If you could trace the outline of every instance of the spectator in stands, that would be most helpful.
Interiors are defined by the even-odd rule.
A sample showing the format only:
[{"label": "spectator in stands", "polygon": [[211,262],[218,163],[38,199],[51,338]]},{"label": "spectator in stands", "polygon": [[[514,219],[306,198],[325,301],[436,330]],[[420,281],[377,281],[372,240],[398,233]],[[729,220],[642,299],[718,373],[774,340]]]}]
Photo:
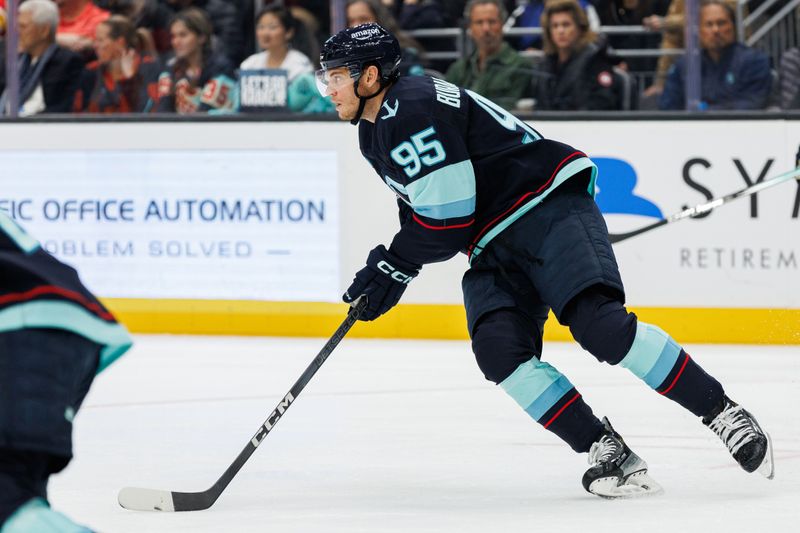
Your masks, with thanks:
[{"label": "spectator in stands", "polygon": [[291,48],[290,42],[299,23],[288,9],[278,4],[273,4],[262,9],[256,16],[256,39],[263,51],[247,58],[241,65],[241,70],[252,70],[272,68],[279,68],[287,71],[287,106],[291,111],[309,113],[333,111],[334,107],[329,100],[323,99],[316,88],[313,71],[313,66],[309,58],[304,54]]},{"label": "spectator in stands", "polygon": [[465,8],[465,19],[469,21],[469,29],[470,35],[476,46],[476,50],[470,55],[455,62],[446,72],[446,79],[455,84],[474,91],[490,99],[507,109],[513,109],[518,100],[529,95],[533,66],[530,60],[522,57],[509,45],[503,39],[503,23],[507,16],[507,12],[500,0],[469,0]]},{"label": "spectator in stands", "polygon": [[406,32],[399,28],[395,19],[387,8],[378,0],[348,0],[346,7],[346,16],[348,28],[367,23],[374,22],[379,24],[396,36],[402,50],[402,59],[400,67],[401,75],[423,75],[424,71],[421,58],[422,48],[420,44]]},{"label": "spectator in stands", "polygon": [[[58,6],[51,0],[28,0],[20,5],[18,17],[19,43],[19,100],[20,104],[19,115],[26,116],[42,113],[70,112],[83,68],[83,61],[77,54],[56,44],[56,32],[59,22]],[[8,95],[4,93],[0,98],[0,112],[8,114]]]},{"label": "spectator in stands", "polygon": [[[769,58],[761,52],[736,42],[735,11],[723,0],[702,0],[699,15],[699,38],[701,50],[701,76],[702,80],[701,109],[733,109],[742,110],[762,109],[766,106],[772,82]],[[663,110],[677,110],[685,108],[684,81],[685,57],[680,57],[670,69],[659,105]]]},{"label": "spectator in stands", "polygon": [[98,7],[89,0],[56,0],[61,15],[56,38],[59,45],[80,54],[86,59],[90,58],[93,51],[93,43],[96,32],[97,25],[109,17],[111,13]]},{"label": "spectator in stands", "polygon": [[540,22],[543,29],[545,59],[540,66],[535,79],[535,108],[541,110],[573,111],[578,110],[613,110],[622,108],[620,83],[614,73],[613,68],[619,61],[608,55],[604,38],[598,38],[590,28],[587,16],[577,0],[548,0]]},{"label": "spectator in stands", "polygon": [[784,109],[800,109],[800,48],[794,47],[785,51],[781,59],[779,72],[780,78],[780,106]]},{"label": "spectator in stands", "polygon": [[209,20],[213,21],[213,34],[218,40],[214,47],[218,52],[226,56],[231,64],[235,65],[240,63],[245,56],[244,44],[245,40],[244,36],[246,32],[252,31],[252,28],[244,28],[238,2],[232,2],[228,0],[165,0],[175,12],[194,7],[202,10],[207,13]]},{"label": "spectator in stands", "polygon": [[145,29],[149,32],[152,45],[148,44],[146,49],[155,49],[158,54],[165,54],[171,50],[168,26],[173,13],[169,8],[158,0],[94,0],[95,4],[111,13],[125,16],[133,23],[136,28]]},{"label": "spectator in stands", "polygon": [[[649,29],[662,32],[661,49],[664,53],[684,47],[685,20],[685,0],[671,0],[666,16],[652,15],[643,19],[642,24]],[[668,72],[676,59],[676,55],[663,54],[658,59],[655,77],[652,85],[645,90],[643,96],[650,98],[657,97],[662,93]],[[725,0],[730,7],[735,11],[738,0]],[[747,8],[745,4],[745,16],[747,13]]]},{"label": "spectator in stands", "polygon": [[98,25],[94,46],[97,60],[87,66],[82,87],[76,98],[75,110],[95,113],[138,113],[154,111],[158,95],[158,79],[161,69],[156,59],[151,55],[144,53],[148,36],[145,29],[137,29],[129,19],[121,15],[114,15]]},{"label": "spectator in stands", "polygon": [[312,74],[314,69],[310,59],[304,54],[290,47],[291,40],[294,36],[297,21],[287,9],[278,4],[272,4],[262,9],[256,17],[256,38],[259,46],[263,51],[252,55],[242,62],[240,68],[245,70],[266,69],[286,69],[289,83],[302,74]]},{"label": "spectator in stands", "polygon": [[175,56],[167,65],[167,69],[160,74],[158,85],[158,112],[176,112],[182,114],[231,112],[236,110],[237,104],[236,86],[234,69],[223,54],[212,51],[212,26],[207,14],[198,8],[189,8],[176,14],[170,25],[171,41]]},{"label": "spectator in stands", "polygon": [[[601,26],[642,26],[645,20],[652,16],[665,16],[669,7],[669,0],[594,0],[595,5]],[[612,34],[608,36],[608,43],[611,48],[618,51],[628,49],[657,49],[661,41],[660,33],[640,33],[636,34]],[[648,74],[648,82],[657,65],[657,57],[630,57],[625,60],[627,69],[633,72]]]},{"label": "spectator in stands", "polygon": [[[540,21],[547,0],[531,0],[529,1],[518,1],[516,7],[512,12],[506,24],[516,28],[540,28]],[[518,37],[512,40],[515,46],[519,50],[524,50],[541,49],[543,45],[541,35],[535,35],[531,34]],[[580,5],[585,11],[590,24],[590,27],[593,31],[599,28],[600,22],[595,8],[589,0],[578,0]]]}]

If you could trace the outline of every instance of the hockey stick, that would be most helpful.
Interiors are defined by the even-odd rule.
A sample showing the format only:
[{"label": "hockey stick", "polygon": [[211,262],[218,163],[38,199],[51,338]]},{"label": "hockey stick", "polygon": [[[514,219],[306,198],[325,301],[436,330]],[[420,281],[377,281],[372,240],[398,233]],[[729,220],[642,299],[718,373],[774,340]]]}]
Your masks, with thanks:
[{"label": "hockey stick", "polygon": [[125,509],[145,511],[192,511],[203,510],[211,507],[282,416],[355,323],[367,305],[367,298],[361,297],[353,305],[345,319],[321,350],[240,453],[213,486],[205,491],[190,493],[128,487],[122,489],[118,496],[119,504]]},{"label": "hockey stick", "polygon": [[684,210],[646,226],[630,232],[615,234],[609,233],[609,241],[613,244],[650,231],[654,229],[682,219],[690,217],[710,211],[726,203],[728,203],[739,198],[749,196],[763,190],[784,182],[796,179],[800,180],[800,167],[765,181],[757,183],[730,194]]}]

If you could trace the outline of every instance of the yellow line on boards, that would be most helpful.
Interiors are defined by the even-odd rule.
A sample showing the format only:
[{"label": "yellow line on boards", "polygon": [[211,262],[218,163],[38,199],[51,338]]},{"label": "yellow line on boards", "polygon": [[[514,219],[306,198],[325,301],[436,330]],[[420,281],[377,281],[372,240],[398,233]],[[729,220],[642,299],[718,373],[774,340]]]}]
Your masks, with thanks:
[{"label": "yellow line on boards", "polygon": [[[347,310],[347,305],[332,303],[186,300],[103,299],[104,303],[132,333],[146,333],[246,335],[328,337],[341,322]],[[646,308],[631,308],[641,320],[659,326],[681,343],[800,344],[800,309],[688,308]],[[352,337],[438,339],[467,339],[465,311],[461,305],[402,304],[374,322],[359,322],[350,333]],[[545,328],[545,341],[571,341],[569,330],[558,324],[552,314]]]}]

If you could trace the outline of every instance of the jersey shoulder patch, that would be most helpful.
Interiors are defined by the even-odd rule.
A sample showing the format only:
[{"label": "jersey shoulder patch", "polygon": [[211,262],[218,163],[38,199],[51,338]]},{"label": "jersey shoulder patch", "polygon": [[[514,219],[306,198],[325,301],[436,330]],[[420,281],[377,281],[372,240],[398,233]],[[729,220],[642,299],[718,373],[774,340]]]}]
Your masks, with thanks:
[{"label": "jersey shoulder patch", "polygon": [[[464,96],[463,90],[457,86],[444,80],[427,76],[412,76],[410,77],[402,77],[389,91],[384,100],[379,119],[388,119],[403,114],[435,114],[448,113],[460,109]],[[399,108],[396,106],[399,101]]]}]

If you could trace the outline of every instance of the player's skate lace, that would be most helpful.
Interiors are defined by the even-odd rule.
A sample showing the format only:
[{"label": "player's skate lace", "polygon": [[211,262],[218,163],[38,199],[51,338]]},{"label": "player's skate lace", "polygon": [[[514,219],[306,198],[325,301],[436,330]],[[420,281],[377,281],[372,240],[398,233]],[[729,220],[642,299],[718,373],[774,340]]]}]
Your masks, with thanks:
[{"label": "player's skate lace", "polygon": [[632,451],[626,444],[624,440],[613,428],[607,418],[602,419],[605,430],[591,446],[588,455],[588,461],[591,466],[583,475],[582,484],[587,491],[605,498],[627,497],[658,493],[663,490],[647,473],[647,463]]},{"label": "player's skate lace", "polygon": [[607,462],[613,457],[619,454],[622,447],[620,442],[611,435],[605,434],[598,441],[592,444],[588,456],[588,463],[591,465],[597,465],[601,463]]},{"label": "player's skate lace", "polygon": [[772,449],[769,437],[762,429],[752,414],[738,404],[724,395],[722,400],[715,410],[703,419],[703,423],[718,435],[733,457],[745,471],[750,472],[758,471],[770,480],[774,474],[774,465],[772,461]]},{"label": "player's skate lace", "polygon": [[[613,428],[607,418],[602,419],[605,430],[591,446],[588,455],[588,462],[591,466],[584,474],[582,481],[585,489],[591,493],[591,484],[599,479],[616,479],[615,484],[623,482],[625,478],[633,472],[629,467],[636,468],[639,460],[625,444],[623,439]],[[647,466],[643,463],[645,471]]]},{"label": "player's skate lace", "polygon": [[752,420],[740,405],[726,402],[726,407],[712,420],[708,423],[708,427],[718,435],[734,456],[743,446],[759,437],[759,432],[754,425]]}]

